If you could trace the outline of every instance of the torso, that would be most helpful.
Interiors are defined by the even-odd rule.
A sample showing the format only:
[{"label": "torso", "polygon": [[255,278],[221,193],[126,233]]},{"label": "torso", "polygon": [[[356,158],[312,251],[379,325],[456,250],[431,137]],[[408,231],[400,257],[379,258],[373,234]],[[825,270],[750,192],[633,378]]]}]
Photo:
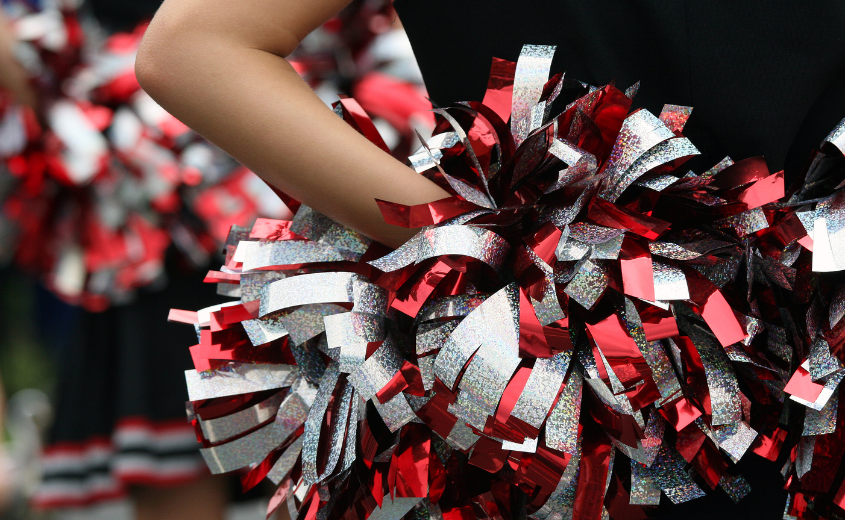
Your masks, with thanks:
[{"label": "torso", "polygon": [[666,103],[695,107],[685,133],[703,153],[703,157],[690,165],[702,171],[728,154],[736,160],[763,154],[774,171],[786,167],[788,176],[797,174],[810,152],[845,115],[845,4],[834,0],[811,2],[776,2],[759,0],[694,2],[679,0],[525,0],[518,2],[499,0],[397,0],[395,4],[414,48],[431,98],[438,104],[482,99],[492,56],[515,61],[524,43],[558,46],[552,72],[565,71],[568,77],[601,86],[614,80],[622,90],[639,80],[642,84],[634,104],[656,112]]}]

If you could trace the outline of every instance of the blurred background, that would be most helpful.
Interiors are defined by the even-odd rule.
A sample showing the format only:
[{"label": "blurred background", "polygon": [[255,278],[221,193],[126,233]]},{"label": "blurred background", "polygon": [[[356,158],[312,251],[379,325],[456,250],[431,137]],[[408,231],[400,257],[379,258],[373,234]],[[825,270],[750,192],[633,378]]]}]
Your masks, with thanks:
[{"label": "blurred background", "polygon": [[[220,266],[220,253],[230,225],[249,226],[256,217],[285,218],[290,212],[272,191],[251,173],[168,115],[139,89],[132,69],[135,50],[158,0],[3,0],[0,24],[0,379],[0,519],[71,519],[194,518],[171,503],[189,504],[203,496],[176,482],[126,479],[109,465],[129,451],[121,447],[120,410],[106,410],[105,393],[134,393],[133,385],[172,386],[178,416],[182,389],[179,366],[168,383],[160,367],[178,362],[157,351],[146,354],[147,366],[121,357],[117,338],[142,334],[142,319],[122,319],[144,311],[170,336],[165,320],[170,306],[177,306],[166,291],[207,292],[200,284],[205,270]],[[369,112],[393,154],[404,159],[417,139],[414,131],[430,135],[433,119],[412,50],[388,0],[355,0],[345,11],[305,39],[290,60],[303,78],[329,106],[342,94],[352,96]],[[222,499],[218,518],[250,520],[264,519],[273,485],[259,485],[244,494],[236,477],[209,489]],[[91,469],[92,446],[101,448],[100,474]],[[185,361],[192,331],[185,331],[189,340],[173,340]],[[163,424],[152,398],[153,417],[139,416],[154,425]],[[177,430],[192,433],[183,413]],[[146,496],[140,491],[148,487],[159,490]],[[198,446],[188,448],[195,460]],[[66,454],[83,453],[77,460]],[[288,518],[283,510],[275,518]]]}]

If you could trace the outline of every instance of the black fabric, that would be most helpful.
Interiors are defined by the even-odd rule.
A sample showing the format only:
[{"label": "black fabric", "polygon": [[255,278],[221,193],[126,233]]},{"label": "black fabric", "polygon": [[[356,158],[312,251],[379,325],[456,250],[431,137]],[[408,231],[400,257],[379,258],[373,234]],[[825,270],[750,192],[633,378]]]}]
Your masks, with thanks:
[{"label": "black fabric", "polygon": [[523,43],[559,46],[552,71],[565,71],[568,77],[601,86],[613,81],[623,90],[640,79],[642,83],[634,104],[658,113],[665,103],[695,107],[685,133],[704,154],[689,164],[700,173],[728,154],[736,160],[763,154],[774,172],[786,167],[787,178],[794,178],[810,152],[845,115],[845,3],[835,0],[804,2],[764,0],[714,0],[708,1],[660,0],[526,0],[518,2],[499,0],[396,0],[395,6],[408,33],[432,100],[440,105],[463,100],[482,100],[492,56],[516,61]]},{"label": "black fabric", "polygon": [[131,30],[141,21],[150,19],[163,0],[87,0],[87,5],[100,23],[112,30]]},{"label": "black fabric", "polygon": [[185,421],[185,402],[188,398],[183,371],[193,368],[188,347],[197,343],[196,333],[190,325],[166,322],[169,308],[196,310],[221,302],[215,291],[215,285],[202,283],[202,271],[185,272],[171,266],[168,270],[169,282],[165,289],[158,291],[143,290],[132,304],[113,307],[101,313],[83,312],[74,334],[73,343],[61,365],[56,419],[50,435],[51,443],[82,442],[98,437],[110,437],[117,421],[129,417],[141,417],[153,422]]},{"label": "black fabric", "polygon": [[[785,168],[788,180],[796,177],[810,153],[845,115],[845,4],[837,0],[820,0],[812,3],[765,0],[722,0],[700,1],[668,0],[525,0],[517,2],[502,0],[395,0],[395,6],[410,39],[432,101],[439,105],[483,98],[492,57],[516,60],[523,44],[558,45],[552,72],[566,71],[567,77],[600,86],[613,81],[623,90],[638,81],[642,82],[634,104],[658,114],[665,103],[695,107],[684,132],[703,154],[687,164],[699,174],[729,154],[735,160],[763,154],[773,172]],[[685,519],[776,519],[782,516],[786,498],[779,466],[750,453],[735,468],[750,482],[753,491],[736,506],[722,490],[712,491],[704,498],[675,506],[664,497],[660,507],[650,513],[654,517]]]}]

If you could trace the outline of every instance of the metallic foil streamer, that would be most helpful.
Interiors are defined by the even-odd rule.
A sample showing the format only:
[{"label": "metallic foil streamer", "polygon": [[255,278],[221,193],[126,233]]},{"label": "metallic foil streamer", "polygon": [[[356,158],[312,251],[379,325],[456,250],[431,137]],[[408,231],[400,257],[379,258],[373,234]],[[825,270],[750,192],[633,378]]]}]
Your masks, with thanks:
[{"label": "metallic foil streamer", "polygon": [[575,496],[580,470],[580,439],[578,445],[556,487],[545,504],[536,512],[528,517],[533,520],[572,520],[573,516],[573,508]]},{"label": "metallic foil streamer", "polygon": [[260,299],[261,291],[264,286],[268,284],[286,277],[285,273],[278,271],[254,271],[256,272],[245,273],[241,273],[239,286],[241,289],[241,294],[240,298],[243,303]]},{"label": "metallic foil streamer", "polygon": [[502,442],[502,449],[505,450],[521,452],[526,453],[536,453],[537,447],[537,438],[526,438],[524,442],[520,443],[511,442],[506,440]]},{"label": "metallic foil streamer", "polygon": [[359,279],[359,275],[346,272],[326,272],[318,273],[304,274],[279,280],[268,285],[262,292],[259,314],[264,316],[270,313],[295,306],[320,303],[331,303],[352,302],[354,297],[354,282]]},{"label": "metallic foil streamer", "polygon": [[300,455],[302,450],[302,438],[299,438],[290,445],[276,462],[268,473],[266,477],[278,486],[283,479],[287,477]]},{"label": "metallic foil streamer", "polygon": [[[520,363],[521,359],[518,354],[518,314],[504,314],[494,319],[505,324],[512,320],[503,333],[505,337],[493,339],[490,334],[492,328],[488,322],[486,331],[482,332],[477,330],[471,333],[476,340],[481,340],[481,344],[470,361],[459,383],[459,392],[455,405],[457,409],[454,413],[479,430],[483,430],[489,416],[494,415],[507,385]],[[448,343],[438,356],[435,369],[440,376],[439,365],[440,357],[448,347]],[[518,300],[512,292],[509,296],[511,305],[518,304]],[[452,335],[456,336],[461,328],[460,325]]]},{"label": "metallic foil streamer", "polygon": [[369,238],[342,225],[317,212],[308,206],[301,205],[290,226],[291,231],[312,241],[330,246],[339,251],[354,253],[350,257],[357,261],[367,250],[372,242]]},{"label": "metallic foil streamer", "polygon": [[641,347],[641,353],[646,362],[652,370],[652,377],[661,395],[661,402],[665,402],[675,396],[681,390],[681,386],[669,359],[662,345],[659,341],[651,341],[647,343],[645,348]]},{"label": "metallic foil streamer", "polygon": [[[789,395],[791,399],[815,411],[821,411],[835,392],[845,375],[845,371],[840,371],[829,376],[816,400],[813,402],[807,401],[795,395]],[[805,360],[800,367],[807,371],[809,370],[809,360]]]},{"label": "metallic foil streamer", "polygon": [[674,504],[681,503],[704,496],[704,492],[692,479],[684,469],[686,462],[677,451],[665,445],[661,445],[658,455],[653,465],[648,469],[657,484]]},{"label": "metallic foil streamer", "polygon": [[768,221],[762,208],[758,207],[720,220],[714,223],[717,227],[734,230],[740,237],[744,237],[770,227]]},{"label": "metallic foil streamer", "polygon": [[452,225],[436,228],[430,228],[422,232],[413,239],[395,251],[384,257],[369,262],[369,264],[385,272],[392,272],[413,263],[418,263],[430,258],[447,255],[457,255],[470,257],[483,261],[495,269],[500,269],[510,247],[504,239],[491,231],[476,227],[459,225]]},{"label": "metallic foil streamer", "polygon": [[651,254],[675,260],[683,261],[687,261],[702,257],[701,253],[687,249],[680,245],[668,242],[649,242],[648,246]]},{"label": "metallic foil streamer", "polygon": [[274,365],[230,364],[220,369],[201,372],[194,370],[185,371],[189,400],[194,401],[222,397],[286,387],[294,381],[298,372],[296,366],[284,365]]},{"label": "metallic foil streamer", "polygon": [[679,178],[670,174],[666,174],[646,179],[640,179],[635,184],[639,186],[647,188],[657,192],[660,192],[678,182]]},{"label": "metallic foil streamer", "polygon": [[243,258],[243,270],[248,271],[276,266],[289,266],[310,263],[348,261],[356,261],[355,255],[338,250],[328,245],[315,242],[301,241],[267,242],[244,241],[239,244],[237,254]]},{"label": "metallic foil streamer", "polygon": [[449,296],[441,298],[433,299],[426,304],[417,315],[417,322],[424,322],[437,319],[466,316],[485,301],[488,295],[476,294],[460,294],[462,295]]},{"label": "metallic foil streamer", "polygon": [[285,329],[289,331],[290,340],[296,345],[300,345],[314,338],[326,330],[325,319],[330,316],[346,312],[346,309],[338,305],[330,304],[311,304],[309,305],[304,305],[292,312],[286,313],[278,318],[279,324]]},{"label": "metallic foil streamer", "polygon": [[443,346],[435,362],[435,373],[448,387],[454,387],[459,373],[480,346],[488,344],[494,347],[490,353],[494,355],[497,351],[509,357],[517,356],[519,341],[519,298],[517,284],[511,284],[492,295],[468,315],[455,329]]},{"label": "metallic foil streamer", "polygon": [[800,479],[811,469],[814,456],[814,450],[816,442],[816,436],[807,436],[801,438],[799,441],[795,451],[795,467],[796,473]]},{"label": "metallic foil streamer", "polygon": [[727,453],[733,462],[737,463],[743,456],[757,437],[757,432],[744,421],[740,421],[735,423],[727,424],[720,426],[714,426],[712,430],[714,436],[717,441],[720,448]]},{"label": "metallic foil streamer", "polygon": [[281,338],[287,335],[288,331],[279,323],[278,318],[271,317],[270,319],[260,320],[262,319],[249,320],[241,322],[244,329],[253,346],[259,346]]},{"label": "metallic foil streamer", "polygon": [[845,118],[837,124],[837,125],[831,132],[823,141],[834,145],[841,153],[845,154]]},{"label": "metallic foil streamer", "polygon": [[383,316],[387,313],[388,291],[378,285],[362,281],[355,281],[353,284],[353,312],[358,313],[371,314],[379,316]]},{"label": "metallic foil streamer", "polygon": [[830,198],[817,204],[814,224],[813,241],[813,252],[812,267],[814,271],[821,272],[845,270],[845,193],[841,190]]},{"label": "metallic foil streamer", "polygon": [[384,321],[381,317],[368,314],[360,314],[353,312],[325,316],[325,321],[327,344],[330,349],[340,348],[339,365],[340,372],[352,373],[364,362],[368,343],[383,340],[385,335]]},{"label": "metallic foil streamer", "polygon": [[418,328],[416,338],[416,351],[417,355],[422,355],[442,348],[448,338],[461,321],[456,320],[444,322],[436,322],[424,323]]},{"label": "metallic foil streamer", "polygon": [[655,299],[660,301],[679,300],[688,300],[690,297],[686,277],[680,269],[671,265],[656,261],[652,261]]},{"label": "metallic foil streamer", "polygon": [[432,355],[418,358],[417,363],[420,369],[422,382],[423,382],[423,388],[427,391],[432,389],[435,381],[434,365],[435,361],[435,356]]},{"label": "metallic foil streamer", "polygon": [[565,141],[556,138],[552,143],[549,149],[549,153],[561,160],[567,167],[559,172],[557,180],[550,186],[544,190],[544,193],[550,193],[564,187],[582,180],[596,172],[597,164],[595,156]]},{"label": "metallic foil streamer", "polygon": [[514,407],[511,415],[539,429],[549,413],[564,380],[571,358],[571,351],[566,351],[549,358],[545,358],[537,360],[525,386]]},{"label": "metallic foil streamer", "polygon": [[269,424],[245,436],[230,442],[209,448],[199,449],[212,474],[218,474],[236,470],[245,467],[254,462],[262,459],[277,446],[273,424]]},{"label": "metallic foil streamer", "polygon": [[770,324],[767,327],[768,331],[767,348],[778,357],[790,364],[792,357],[792,349],[788,343],[786,329]]},{"label": "metallic foil streamer", "polygon": [[578,261],[588,256],[591,250],[590,246],[567,236],[562,236],[555,253],[557,259],[562,262],[573,261]]},{"label": "metallic foil streamer", "polygon": [[531,111],[538,102],[542,93],[543,88],[548,79],[552,61],[556,47],[552,46],[524,45],[518,59],[514,80],[511,119],[511,128],[515,143],[518,147],[525,139],[529,133]]},{"label": "metallic foil streamer", "polygon": [[648,171],[681,158],[701,154],[687,138],[676,138],[659,143],[649,150],[642,154],[618,180],[609,193],[603,193],[602,197],[612,201],[616,201],[626,189]]},{"label": "metallic foil streamer", "polygon": [[621,194],[621,190],[617,192],[618,186],[622,183],[626,173],[629,169],[644,153],[663,141],[674,137],[674,133],[667,128],[665,124],[647,110],[639,110],[628,116],[625,120],[610,155],[604,170],[606,178],[599,196],[613,202]]},{"label": "metallic foil streamer", "polygon": [[606,242],[623,234],[625,230],[596,225],[585,222],[578,222],[569,226],[569,238],[573,239],[586,244],[597,244]]},{"label": "metallic foil streamer", "polygon": [[372,401],[385,424],[391,432],[396,432],[404,425],[416,419],[416,415],[404,394],[400,393],[382,405],[377,399],[372,399]]},{"label": "metallic foil streamer", "polygon": [[[340,375],[338,368],[335,363],[331,363],[327,368],[320,382],[317,394],[309,411],[305,424],[302,453],[303,477],[307,483],[314,483],[318,481],[317,466],[317,452],[323,420],[328,407],[330,398],[335,391]],[[337,417],[333,417],[333,422],[338,422]]]},{"label": "metallic foil streamer", "polygon": [[731,499],[736,504],[751,492],[751,486],[742,475],[725,475],[720,480],[719,485],[722,489]]},{"label": "metallic foil streamer", "polygon": [[467,426],[464,422],[458,421],[454,426],[445,440],[449,445],[458,450],[469,450],[477,441],[479,437],[475,434],[471,428]]},{"label": "metallic foil streamer", "polygon": [[317,387],[312,385],[303,378],[298,380],[292,386],[290,391],[286,396],[279,407],[278,412],[274,421],[274,437],[278,443],[282,443],[302,425],[304,424],[308,416],[309,411],[317,396]]},{"label": "metallic foil streamer", "polygon": [[839,285],[837,287],[830,304],[829,311],[829,323],[831,328],[835,327],[844,316],[845,318],[845,285]]},{"label": "metallic foil streamer", "polygon": [[217,443],[235,436],[254,428],[275,416],[285,395],[281,392],[255,405],[235,413],[214,419],[207,420],[197,419],[205,438],[212,443]]},{"label": "metallic foil streamer", "polygon": [[[306,482],[313,483],[323,482],[334,474],[341,457],[349,428],[349,423],[357,421],[357,416],[350,417],[350,410],[356,398],[354,387],[344,382],[337,385],[339,374],[336,365],[330,364],[320,383],[318,394],[306,420],[303,441],[303,452],[302,456],[303,476]],[[318,474],[317,463],[317,451],[320,440],[321,427],[327,410],[329,398],[335,391],[336,406],[337,414],[332,414],[330,421],[331,438],[327,445],[329,450],[323,473]]]},{"label": "metallic foil streamer", "polygon": [[804,427],[802,435],[809,436],[824,435],[834,433],[837,428],[838,404],[839,393],[834,393],[821,410],[817,411],[811,408],[806,409],[804,423]]},{"label": "metallic foil streamer", "polygon": [[573,369],[564,388],[548,417],[546,424],[546,432],[545,441],[547,446],[558,451],[574,454],[578,443],[578,426],[580,418],[583,378],[577,371]]},{"label": "metallic foil streamer", "polygon": [[441,149],[447,149],[452,147],[459,143],[460,139],[455,132],[445,132],[431,137],[426,143],[430,154],[423,147],[419,147],[408,159],[411,165],[417,173],[421,173],[435,167],[443,156]]},{"label": "metallic foil streamer", "polygon": [[362,364],[349,376],[350,383],[356,388],[362,399],[367,400],[371,399],[392,379],[402,366],[403,362],[390,336],[387,336],[381,346]]},{"label": "metallic foil streamer", "polygon": [[609,282],[608,275],[606,270],[599,261],[586,260],[581,263],[575,276],[565,289],[565,293],[582,306],[587,309],[591,309],[603,294],[607,287]]},{"label": "metallic foil streamer", "polygon": [[693,109],[692,107],[667,104],[665,104],[658,118],[672,131],[678,133],[682,131],[690,116]]},{"label": "metallic foil streamer", "polygon": [[631,486],[629,503],[633,505],[659,505],[660,501],[660,489],[648,468],[638,462],[631,460]]},{"label": "metallic foil streamer", "polygon": [[717,426],[739,422],[741,416],[741,405],[739,397],[740,393],[736,376],[724,349],[714,343],[701,333],[698,332],[691,336],[700,355],[704,368],[712,406],[712,425]]},{"label": "metallic foil streamer", "polygon": [[424,497],[393,497],[389,494],[382,499],[382,505],[375,508],[368,518],[368,520],[394,520],[404,518],[406,514],[412,510],[416,505],[422,501]]},{"label": "metallic foil streamer", "polygon": [[840,360],[831,353],[829,344],[822,336],[818,336],[811,345],[809,360],[809,371],[813,381],[817,381],[824,378],[833,373],[842,370],[845,368]]}]

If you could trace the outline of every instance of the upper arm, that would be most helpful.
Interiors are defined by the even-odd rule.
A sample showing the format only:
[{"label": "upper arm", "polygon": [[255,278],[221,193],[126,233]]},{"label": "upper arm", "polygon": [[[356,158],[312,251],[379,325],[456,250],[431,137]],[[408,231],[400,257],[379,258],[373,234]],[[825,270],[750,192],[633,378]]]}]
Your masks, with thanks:
[{"label": "upper arm", "polygon": [[139,76],[143,75],[145,68],[154,67],[157,61],[166,60],[168,55],[177,55],[192,41],[201,43],[209,38],[239,46],[258,49],[284,57],[290,54],[305,36],[344,8],[351,0],[165,0],[149,27],[139,52],[138,60]]}]

